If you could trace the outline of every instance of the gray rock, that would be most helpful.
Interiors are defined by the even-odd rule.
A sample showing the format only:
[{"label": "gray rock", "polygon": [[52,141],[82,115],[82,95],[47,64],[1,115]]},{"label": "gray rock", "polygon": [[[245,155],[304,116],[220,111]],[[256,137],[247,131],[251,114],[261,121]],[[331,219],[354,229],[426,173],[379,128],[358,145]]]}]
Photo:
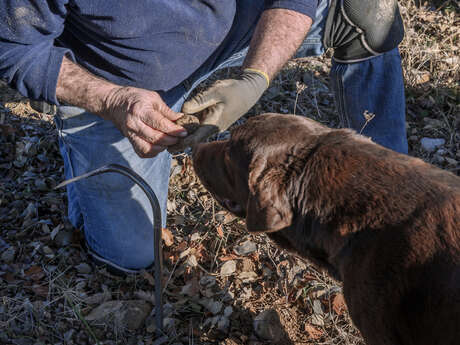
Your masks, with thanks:
[{"label": "gray rock", "polygon": [[248,240],[237,246],[235,246],[234,250],[235,254],[242,256],[245,256],[254,252],[257,250],[257,247],[255,243],[249,240]]},{"label": "gray rock", "polygon": [[268,309],[256,316],[253,322],[254,331],[259,338],[270,341],[275,342],[279,341],[283,335],[283,329],[281,325],[279,317],[276,311],[272,309]]},{"label": "gray rock", "polygon": [[425,151],[429,152],[433,152],[439,147],[445,144],[445,139],[441,138],[431,138],[423,137],[420,142],[421,146]]},{"label": "gray rock", "polygon": [[236,271],[236,262],[233,260],[228,260],[230,261],[226,261],[222,266],[220,270],[220,274],[223,276],[228,276],[232,274]]},{"label": "gray rock", "polygon": [[321,302],[318,300],[314,300],[313,303],[313,312],[318,315],[322,315],[324,314]]},{"label": "gray rock", "polygon": [[152,310],[152,306],[148,302],[140,300],[130,300],[126,301],[109,301],[102,304],[92,310],[90,314],[86,316],[86,320],[106,323],[111,319],[115,319],[117,324],[123,325],[125,327],[130,330],[134,330],[138,329],[142,326],[144,321]]}]

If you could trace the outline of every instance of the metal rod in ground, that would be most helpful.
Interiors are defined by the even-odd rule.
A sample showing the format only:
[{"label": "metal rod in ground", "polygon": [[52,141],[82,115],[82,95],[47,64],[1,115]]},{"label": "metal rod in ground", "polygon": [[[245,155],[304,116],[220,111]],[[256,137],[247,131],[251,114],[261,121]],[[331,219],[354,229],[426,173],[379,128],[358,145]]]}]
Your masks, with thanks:
[{"label": "metal rod in ground", "polygon": [[65,181],[56,186],[55,189],[63,187],[71,183],[93,176],[111,172],[122,174],[130,179],[142,189],[147,196],[150,202],[152,208],[153,214],[154,264],[155,292],[155,319],[157,334],[162,336],[163,332],[163,314],[162,291],[162,282],[161,278],[162,270],[162,257],[161,234],[161,211],[158,200],[154,192],[144,179],[132,170],[124,166],[116,164],[110,164]]}]

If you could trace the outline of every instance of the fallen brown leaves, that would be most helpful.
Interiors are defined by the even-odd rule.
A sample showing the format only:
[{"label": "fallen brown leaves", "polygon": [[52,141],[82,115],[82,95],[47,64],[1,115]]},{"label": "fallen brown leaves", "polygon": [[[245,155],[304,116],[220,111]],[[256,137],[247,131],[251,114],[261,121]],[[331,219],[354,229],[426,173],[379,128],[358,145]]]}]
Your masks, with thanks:
[{"label": "fallen brown leaves", "polygon": [[[154,317],[150,311],[155,302],[153,295],[155,287],[152,271],[143,271],[140,275],[123,278],[116,277],[93,265],[80,246],[81,235],[66,222],[66,192],[51,190],[63,177],[63,166],[57,146],[57,134],[50,116],[32,111],[25,99],[0,84],[0,272],[0,343],[26,345],[55,343],[78,344],[181,344],[264,344],[255,331],[254,320],[268,310],[274,310],[277,316],[275,327],[281,331],[284,344],[362,344],[362,340],[350,321],[339,284],[305,263],[271,245],[265,236],[252,236],[245,231],[244,223],[219,207],[199,182],[186,155],[177,155],[173,161],[168,206],[168,225],[163,231],[165,325],[170,339],[159,339],[155,336]],[[412,0],[404,0],[402,12],[406,22],[406,37],[401,47],[406,82],[408,135],[411,153],[443,168],[460,173],[460,128],[458,96],[458,21],[452,8],[457,8],[453,2],[443,2],[443,12],[436,11],[428,5],[416,7]],[[336,128],[338,123],[331,90],[328,86],[329,58],[303,59],[290,63],[274,81],[261,100],[250,112],[249,116],[265,112],[295,113],[311,117]],[[424,137],[444,140],[432,152],[421,141]],[[259,334],[271,334],[262,326]],[[115,310],[123,311],[117,319]]]}]

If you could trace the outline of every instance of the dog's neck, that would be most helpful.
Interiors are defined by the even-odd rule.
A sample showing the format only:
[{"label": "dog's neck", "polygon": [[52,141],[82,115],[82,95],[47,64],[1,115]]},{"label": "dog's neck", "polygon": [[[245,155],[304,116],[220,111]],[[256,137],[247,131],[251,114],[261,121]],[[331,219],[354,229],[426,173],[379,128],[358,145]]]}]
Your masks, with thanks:
[{"label": "dog's neck", "polygon": [[[300,253],[307,253],[318,260],[320,265],[336,276],[340,274],[340,269],[336,265],[343,251],[347,249],[350,238],[363,231],[377,231],[386,226],[404,221],[414,209],[408,209],[408,205],[414,207],[413,197],[414,190],[407,186],[394,186],[395,180],[392,176],[385,176],[379,164],[385,164],[386,156],[395,154],[377,147],[370,141],[347,130],[339,130],[320,136],[315,144],[310,147],[294,169],[290,170],[292,185],[288,188],[291,194],[289,199],[294,201],[292,206],[297,216],[289,230],[297,232],[290,249]],[[394,198],[395,193],[399,193],[403,197]]]}]

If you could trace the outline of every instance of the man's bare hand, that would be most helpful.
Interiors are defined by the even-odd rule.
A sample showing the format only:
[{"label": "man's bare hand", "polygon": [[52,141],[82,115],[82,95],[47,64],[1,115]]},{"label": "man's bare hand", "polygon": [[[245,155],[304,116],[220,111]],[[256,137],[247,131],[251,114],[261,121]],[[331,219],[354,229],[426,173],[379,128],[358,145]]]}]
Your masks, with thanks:
[{"label": "man's bare hand", "polygon": [[144,89],[132,87],[122,87],[95,76],[66,57],[63,58],[56,89],[57,98],[62,102],[80,107],[107,120],[112,121],[122,134],[130,140],[136,153],[143,158],[153,157],[171,145],[175,144],[179,138],[187,135],[186,129],[173,123],[184,114],[173,112],[164,102],[158,93]]},{"label": "man's bare hand", "polygon": [[118,129],[129,139],[136,153],[143,158],[153,157],[171,145],[175,144],[179,138],[187,135],[186,130],[182,127],[175,124],[174,121],[178,120],[183,114],[172,111],[164,102],[157,92],[133,87],[119,87],[111,91],[105,100],[103,108],[101,112],[101,116],[113,122]]}]

